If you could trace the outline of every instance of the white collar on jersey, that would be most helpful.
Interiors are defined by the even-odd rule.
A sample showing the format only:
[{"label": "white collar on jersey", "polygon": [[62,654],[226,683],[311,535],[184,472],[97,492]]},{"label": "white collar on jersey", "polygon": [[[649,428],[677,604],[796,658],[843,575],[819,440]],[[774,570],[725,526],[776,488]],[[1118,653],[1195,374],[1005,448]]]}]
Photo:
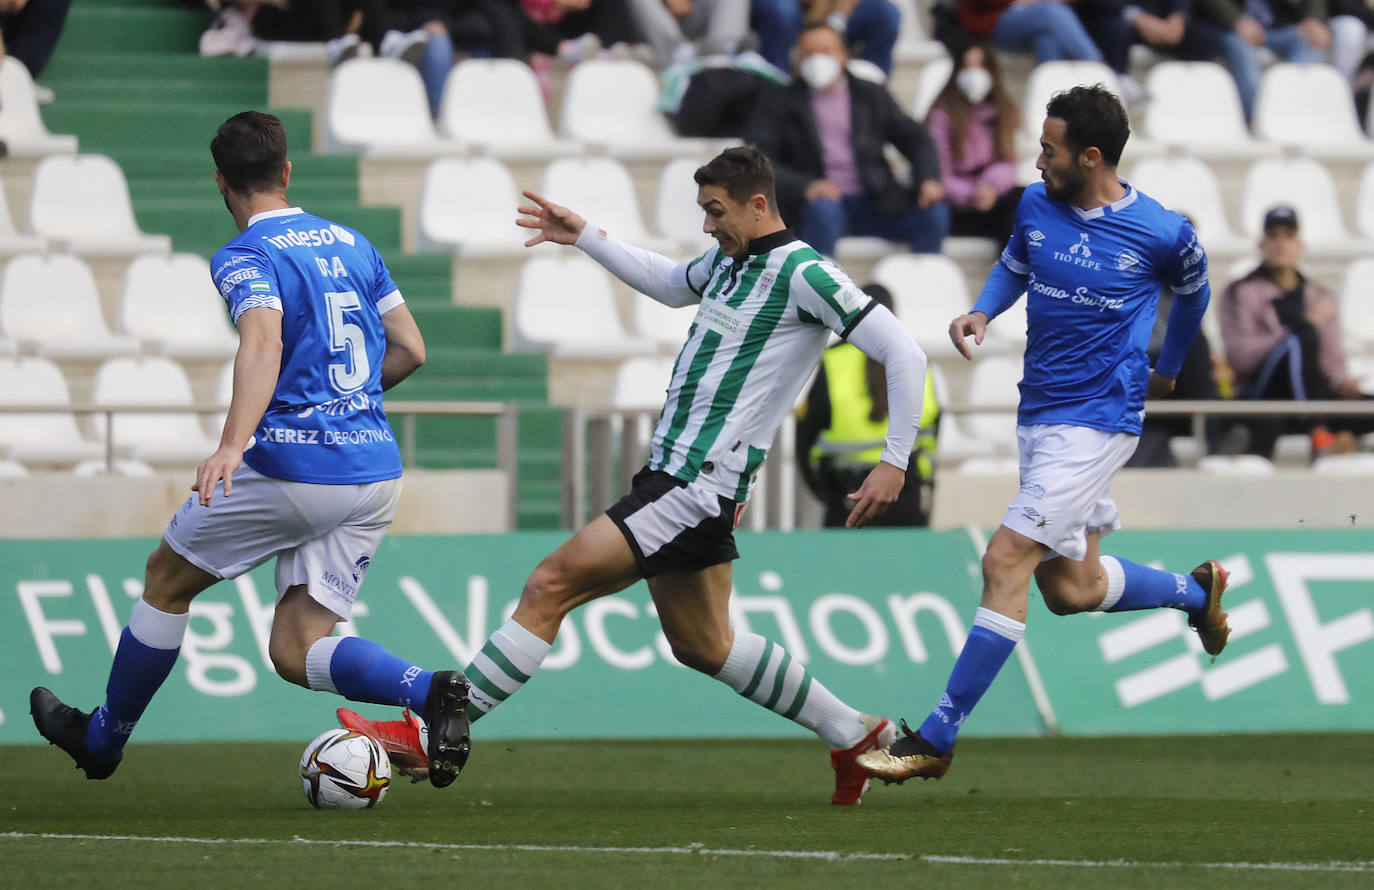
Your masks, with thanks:
[{"label": "white collar on jersey", "polygon": [[288,207],[279,209],[260,212],[251,216],[247,222],[247,228],[262,220],[270,218],[293,215],[300,215],[305,212],[299,207]]},{"label": "white collar on jersey", "polygon": [[1080,219],[1085,221],[1097,219],[1103,217],[1109,210],[1114,213],[1118,212],[1128,206],[1136,200],[1138,193],[1130,183],[1123,179],[1119,179],[1120,184],[1126,189],[1126,195],[1122,198],[1111,204],[1086,210],[1070,204],[1069,206]]}]

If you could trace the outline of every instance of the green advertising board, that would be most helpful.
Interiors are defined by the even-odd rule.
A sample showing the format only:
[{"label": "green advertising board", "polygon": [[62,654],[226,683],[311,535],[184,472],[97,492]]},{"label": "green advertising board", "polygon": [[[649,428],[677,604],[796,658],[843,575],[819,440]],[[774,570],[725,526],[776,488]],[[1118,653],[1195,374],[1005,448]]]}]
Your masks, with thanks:
[{"label": "green advertising board", "polygon": [[[1028,633],[964,730],[971,735],[1033,735],[1051,731],[1098,734],[1374,728],[1374,554],[1369,533],[1354,531],[1119,533],[1109,539],[1108,551],[1185,571],[1205,558],[1220,558],[1234,574],[1226,602],[1233,629],[1230,646],[1215,663],[1202,652],[1181,613],[1170,610],[1054,617],[1032,596]],[[977,605],[980,586],[977,534],[920,530],[740,533],[732,622],[778,641],[841,697],[865,711],[920,720],[939,696]],[[778,736],[803,731],[673,661],[643,584],[574,612],[542,669],[523,690],[479,725],[479,738],[533,738]],[[99,703],[114,644],[140,590],[143,562],[155,542],[147,540],[0,541],[0,743],[36,742],[27,713],[28,689],[43,684],[82,708]],[[341,699],[289,685],[274,675],[266,650],[275,593],[270,564],[198,597],[180,661],[138,728],[139,740],[305,739],[330,726]],[[420,665],[438,668],[464,665],[513,608],[528,571],[567,536],[559,532],[484,536],[389,538],[373,560],[353,621],[340,630],[367,636]],[[369,717],[399,713],[392,709],[363,705]]]}]

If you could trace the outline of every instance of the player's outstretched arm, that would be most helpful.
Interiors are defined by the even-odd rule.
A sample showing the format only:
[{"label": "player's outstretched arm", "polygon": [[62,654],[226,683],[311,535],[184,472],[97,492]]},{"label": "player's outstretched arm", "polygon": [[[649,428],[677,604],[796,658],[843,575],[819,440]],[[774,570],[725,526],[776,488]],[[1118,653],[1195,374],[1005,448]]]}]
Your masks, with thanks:
[{"label": "player's outstretched arm", "polygon": [[382,360],[381,383],[383,390],[389,390],[424,365],[426,358],[425,345],[420,331],[411,313],[403,303],[395,306],[381,316],[386,338],[386,348]]},{"label": "player's outstretched arm", "polygon": [[889,424],[881,461],[867,476],[857,491],[846,496],[854,504],[846,521],[848,527],[861,528],[886,511],[898,498],[906,482],[906,469],[918,433],[923,407],[927,358],[905,327],[885,307],[878,305],[870,308],[849,334],[848,340],[871,358],[884,366],[888,393]]},{"label": "player's outstretched arm", "polygon": [[191,490],[199,492],[201,505],[208,507],[217,483],[223,479],[225,498],[231,495],[233,473],[241,465],[243,451],[270,403],[279,375],[282,350],[281,331],[282,313],[274,308],[252,308],[242,313],[236,322],[240,340],[234,363],[232,395],[218,450],[198,466],[196,481]]},{"label": "player's outstretched arm", "polygon": [[521,193],[529,203],[521,205],[518,210],[521,215],[516,221],[517,225],[529,229],[536,230],[534,235],[524,243],[527,248],[546,242],[570,245],[575,244],[587,221],[567,207],[555,204],[535,192],[526,190]]}]

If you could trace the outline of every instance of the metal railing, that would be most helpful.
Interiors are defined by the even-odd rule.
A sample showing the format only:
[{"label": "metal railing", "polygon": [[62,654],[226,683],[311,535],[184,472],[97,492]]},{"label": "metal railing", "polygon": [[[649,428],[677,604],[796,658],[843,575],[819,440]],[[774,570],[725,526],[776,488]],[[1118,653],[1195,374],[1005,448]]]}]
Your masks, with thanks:
[{"label": "metal railing", "polygon": [[[508,489],[508,524],[514,529],[517,513],[519,439],[518,434],[518,408],[514,403],[475,401],[396,401],[385,403],[384,409],[392,420],[400,419],[402,433],[401,454],[403,466],[414,467],[416,460],[416,420],[418,416],[461,416],[494,417],[497,422],[496,436],[497,468],[506,474]],[[54,403],[0,405],[0,414],[69,414],[82,417],[99,416],[103,437],[105,470],[113,471],[115,458],[130,452],[116,444],[113,433],[114,417],[120,414],[194,414],[198,416],[212,416],[226,413],[229,406],[178,405],[135,403],[114,405],[87,403]]]}]

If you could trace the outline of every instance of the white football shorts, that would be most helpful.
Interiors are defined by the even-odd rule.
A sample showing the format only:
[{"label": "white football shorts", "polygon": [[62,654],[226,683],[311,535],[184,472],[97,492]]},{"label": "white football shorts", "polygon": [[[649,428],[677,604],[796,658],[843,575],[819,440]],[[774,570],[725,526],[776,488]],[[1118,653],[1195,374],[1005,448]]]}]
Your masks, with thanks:
[{"label": "white football shorts", "polygon": [[1079,561],[1086,557],[1088,533],[1104,536],[1121,527],[1117,507],[1109,493],[1110,482],[1136,450],[1140,437],[1128,433],[1103,431],[1072,425],[1052,424],[1017,427],[1019,450],[1020,491],[1009,507],[1001,524],[1051,548],[1050,558],[1058,554]]},{"label": "white football shorts", "polygon": [[210,507],[201,507],[198,493],[187,500],[171,520],[163,536],[171,548],[194,565],[220,579],[235,578],[275,556],[278,599],[292,586],[307,584],[310,596],[344,620],[350,619],[353,604],[372,557],[393,520],[401,492],[401,478],[369,483],[334,485],[294,482],[266,476],[245,465],[235,471],[231,496],[224,498],[222,486],[218,487]]}]

